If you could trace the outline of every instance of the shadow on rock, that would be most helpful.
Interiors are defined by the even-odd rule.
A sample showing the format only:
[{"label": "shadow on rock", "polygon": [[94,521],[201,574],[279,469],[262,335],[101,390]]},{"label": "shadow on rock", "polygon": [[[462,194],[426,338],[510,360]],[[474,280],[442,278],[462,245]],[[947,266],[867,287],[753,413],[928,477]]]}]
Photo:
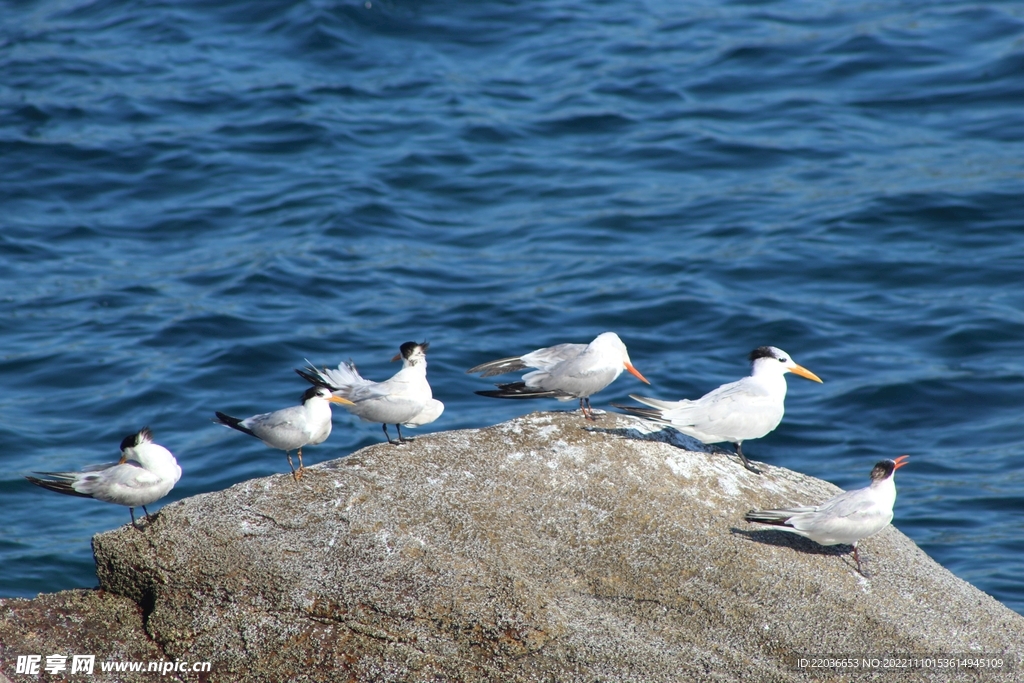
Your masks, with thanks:
[{"label": "shadow on rock", "polygon": [[719,451],[732,454],[731,452],[716,446],[707,445],[672,428],[667,427],[651,432],[642,432],[635,428],[602,428],[595,426],[587,426],[582,429],[593,433],[608,434],[639,441],[666,443],[688,451],[710,453]]},{"label": "shadow on rock", "polygon": [[733,527],[729,531],[735,536],[742,536],[753,542],[789,548],[807,554],[838,556],[844,557],[852,554],[853,546],[845,545],[824,546],[802,536],[788,532],[771,529],[744,529]]}]

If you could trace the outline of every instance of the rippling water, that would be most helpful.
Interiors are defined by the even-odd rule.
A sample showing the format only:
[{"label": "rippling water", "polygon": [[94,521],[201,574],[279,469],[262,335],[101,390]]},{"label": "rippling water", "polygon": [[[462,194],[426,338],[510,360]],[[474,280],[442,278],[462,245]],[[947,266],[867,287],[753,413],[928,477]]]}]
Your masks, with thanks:
[{"label": "rippling water", "polygon": [[[292,404],[306,387],[291,368],[352,358],[367,377],[382,379],[396,370],[387,361],[405,340],[430,340],[430,381],[448,410],[429,430],[485,426],[532,409],[562,408],[564,404],[491,401],[471,393],[487,385],[463,370],[485,359],[616,330],[659,397],[692,397],[746,373],[745,355],[758,344],[777,344],[826,380],[822,386],[792,378],[784,425],[747,448],[749,456],[855,488],[876,460],[909,452],[912,462],[899,473],[895,524],[938,561],[1019,612],[1024,611],[1024,470],[1021,402],[1024,395],[1024,9],[1019,3],[903,2],[473,2],[122,3],[45,1],[5,5],[0,18],[0,383],[0,507],[0,594],[13,597],[95,584],[89,537],[128,521],[124,508],[51,494],[27,484],[23,475],[112,459],[122,436],[147,424],[178,457],[185,474],[166,502],[284,470],[282,455],[210,422],[213,410],[245,415]],[[334,436],[305,456],[309,464],[380,441],[380,430],[336,411]],[[627,375],[594,399],[601,406],[640,387]]]}]

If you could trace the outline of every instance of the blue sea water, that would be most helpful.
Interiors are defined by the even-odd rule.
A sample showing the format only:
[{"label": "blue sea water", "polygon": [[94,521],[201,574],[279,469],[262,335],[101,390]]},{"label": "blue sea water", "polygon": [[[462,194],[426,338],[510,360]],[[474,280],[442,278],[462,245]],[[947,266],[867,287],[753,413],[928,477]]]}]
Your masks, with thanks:
[{"label": "blue sea water", "polygon": [[[429,379],[448,410],[423,432],[485,426],[534,409],[564,409],[566,404],[494,401],[472,394],[488,384],[463,372],[480,361],[615,330],[658,397],[694,397],[747,373],[746,353],[762,343],[778,345],[825,380],[822,386],[791,376],[786,419],[772,435],[746,444],[747,455],[851,487],[863,486],[873,462],[905,453],[894,523],[939,563],[1024,614],[1024,6],[1017,2],[533,1],[202,2],[42,0],[2,3],[0,20],[0,596],[22,596],[96,584],[89,537],[129,521],[125,508],[50,493],[27,484],[23,475],[115,459],[121,437],[146,425],[177,455],[185,474],[164,503],[286,470],[284,455],[210,422],[214,409],[244,416],[295,403],[306,386],[292,368],[354,359],[365,376],[381,380],[397,370],[388,360],[405,340],[431,341]],[[381,430],[336,410],[332,438],[305,454],[308,465],[381,441]],[[642,386],[626,374],[593,400],[603,408]]]}]

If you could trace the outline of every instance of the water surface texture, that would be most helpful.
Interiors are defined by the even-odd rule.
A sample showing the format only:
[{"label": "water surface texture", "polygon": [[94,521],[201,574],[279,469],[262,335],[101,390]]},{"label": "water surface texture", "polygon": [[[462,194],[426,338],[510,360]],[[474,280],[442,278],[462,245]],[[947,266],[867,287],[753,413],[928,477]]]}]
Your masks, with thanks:
[{"label": "water surface texture", "polygon": [[[127,509],[45,491],[26,483],[23,475],[115,459],[121,437],[146,425],[177,455],[185,474],[166,502],[288,470],[283,454],[211,422],[214,410],[245,416],[295,403],[306,385],[291,369],[352,359],[368,378],[383,379],[398,369],[388,361],[404,340],[431,341],[429,379],[448,410],[424,432],[491,425],[530,410],[573,407],[551,401],[525,403],[476,397],[489,383],[463,372],[481,361],[615,330],[658,397],[694,397],[745,374],[750,349],[774,343],[825,380],[821,386],[791,375],[786,419],[773,434],[746,444],[748,456],[852,487],[863,486],[874,462],[908,452],[911,463],[899,471],[895,524],[946,568],[1024,613],[1024,274],[1024,10],[1018,2],[495,2],[41,2],[6,3],[0,15],[0,510],[0,596],[96,586],[89,537],[128,522]],[[309,465],[382,440],[380,429],[335,410],[335,434],[304,456]],[[605,408],[643,386],[626,374],[593,401]]]}]

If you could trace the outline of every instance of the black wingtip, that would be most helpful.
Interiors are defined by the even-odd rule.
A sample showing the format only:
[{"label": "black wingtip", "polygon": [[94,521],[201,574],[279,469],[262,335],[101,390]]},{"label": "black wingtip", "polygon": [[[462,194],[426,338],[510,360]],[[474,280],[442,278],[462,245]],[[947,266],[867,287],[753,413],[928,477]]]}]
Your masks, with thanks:
[{"label": "black wingtip", "polygon": [[254,436],[256,436],[252,431],[241,424],[244,420],[233,417],[218,411],[215,414],[217,418],[214,422],[237,430],[244,433]]},{"label": "black wingtip", "polygon": [[528,387],[522,382],[515,382],[506,384],[498,384],[495,390],[478,391],[474,392],[479,395],[496,398],[511,399],[557,398],[565,397],[565,394],[557,391],[545,390]]}]

